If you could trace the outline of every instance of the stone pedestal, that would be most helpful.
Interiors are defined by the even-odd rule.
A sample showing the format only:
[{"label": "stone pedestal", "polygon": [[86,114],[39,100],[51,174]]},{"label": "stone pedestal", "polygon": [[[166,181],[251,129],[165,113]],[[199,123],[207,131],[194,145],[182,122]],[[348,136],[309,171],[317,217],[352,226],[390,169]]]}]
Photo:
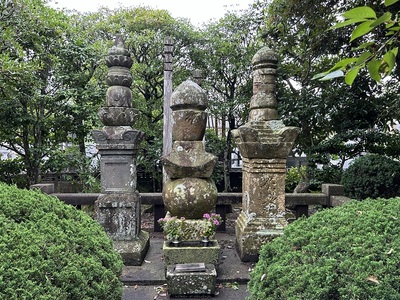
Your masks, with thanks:
[{"label": "stone pedestal", "polygon": [[210,264],[205,264],[205,271],[188,272],[184,272],[176,270],[176,265],[172,265],[167,267],[166,278],[168,286],[168,291],[170,295],[215,295],[217,273],[214,265]]},{"label": "stone pedestal", "polygon": [[182,241],[178,247],[173,246],[170,241],[164,241],[163,248],[164,262],[165,266],[172,265],[187,263],[201,263],[212,264],[216,266],[218,265],[218,261],[220,250],[220,246],[217,240],[210,240],[209,245],[203,247],[201,241],[194,242]]},{"label": "stone pedestal", "polygon": [[132,77],[129,69],[133,63],[129,53],[124,47],[122,39],[119,35],[109,52],[106,61],[109,71],[106,77],[106,81],[109,86],[106,97],[106,106],[99,109],[99,118],[105,126],[100,130],[93,130],[93,137],[100,155],[101,187],[101,193],[95,204],[97,221],[103,226],[109,237],[113,240],[116,251],[120,253],[126,265],[141,265],[149,247],[149,234],[140,230],[141,216],[141,208],[140,195],[135,188],[137,183],[135,158],[144,134],[130,126],[134,124],[137,114],[137,110],[131,107],[132,103],[132,95],[130,88]]},{"label": "stone pedestal", "polygon": [[253,95],[250,106],[249,122],[232,132],[243,159],[243,188],[242,211],[237,220],[235,230],[236,234],[237,250],[242,261],[257,261],[260,249],[263,244],[282,234],[282,230],[288,224],[287,219],[293,217],[286,212],[285,205],[285,191],[286,159],[300,130],[295,127],[286,127],[278,117],[275,93],[276,88],[275,83],[277,60],[275,53],[264,47],[256,53],[253,59]]}]

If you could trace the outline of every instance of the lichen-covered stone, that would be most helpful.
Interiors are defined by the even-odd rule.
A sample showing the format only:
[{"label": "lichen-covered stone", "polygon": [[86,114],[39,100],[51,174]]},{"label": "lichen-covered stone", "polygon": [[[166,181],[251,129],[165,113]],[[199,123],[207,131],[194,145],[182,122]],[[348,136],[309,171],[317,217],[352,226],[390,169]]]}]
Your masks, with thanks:
[{"label": "lichen-covered stone", "polygon": [[211,179],[193,178],[182,178],[180,179],[166,181],[163,191],[163,197],[166,208],[173,216],[182,217],[189,219],[198,219],[202,218],[204,213],[214,211],[218,192],[215,184]]},{"label": "lichen-covered stone", "polygon": [[106,81],[109,86],[106,97],[106,105],[99,109],[99,118],[105,126],[100,130],[93,130],[92,133],[101,157],[100,163],[101,179],[101,193],[96,202],[96,217],[114,243],[114,247],[122,255],[125,265],[140,265],[149,247],[149,234],[140,230],[140,196],[136,189],[137,182],[135,159],[140,143],[143,138],[143,133],[131,127],[135,122],[138,111],[132,108],[132,94],[130,88],[132,81],[132,76],[130,70],[132,63],[129,52],[124,45],[122,37],[118,35],[106,58],[106,63],[109,68]]},{"label": "lichen-covered stone", "polygon": [[186,80],[186,81],[179,85],[174,91],[171,96],[171,109],[174,111],[186,109],[195,109],[203,111],[207,108],[208,102],[206,94],[204,90],[196,83],[190,80]]},{"label": "lichen-covered stone", "polygon": [[243,160],[243,189],[242,211],[237,220],[235,229],[238,253],[242,261],[257,261],[259,250],[262,244],[269,241],[282,233],[282,229],[288,224],[285,206],[285,191],[286,159],[299,132],[299,128],[285,126],[278,116],[275,91],[276,79],[277,57],[275,53],[269,49],[264,47],[257,52],[253,58],[253,95],[250,106],[249,121],[232,133],[238,147]]},{"label": "lichen-covered stone", "polygon": [[164,262],[165,266],[178,264],[191,263],[204,263],[209,264],[218,265],[218,262],[220,250],[220,246],[217,240],[211,240],[212,246],[205,247],[199,246],[192,246],[174,247],[169,245],[169,241],[164,241],[163,248]]},{"label": "lichen-covered stone", "polygon": [[180,273],[175,271],[175,266],[173,265],[167,267],[166,277],[168,288],[169,295],[215,295],[217,273],[214,265],[210,264],[206,264],[206,272],[190,272]]},{"label": "lichen-covered stone", "polygon": [[174,142],[172,150],[170,154],[161,158],[166,172],[171,179],[190,177],[205,178],[210,178],[214,167],[217,161],[217,157],[205,151],[203,142],[199,141],[195,142],[179,141]]}]

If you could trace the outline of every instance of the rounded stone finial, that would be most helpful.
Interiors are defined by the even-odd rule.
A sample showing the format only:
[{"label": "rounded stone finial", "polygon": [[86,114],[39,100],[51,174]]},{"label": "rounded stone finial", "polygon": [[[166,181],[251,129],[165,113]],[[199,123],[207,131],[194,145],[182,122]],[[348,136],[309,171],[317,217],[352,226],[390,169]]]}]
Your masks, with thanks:
[{"label": "rounded stone finial", "polygon": [[253,69],[254,70],[262,68],[269,68],[276,69],[277,67],[278,58],[277,55],[274,51],[267,47],[264,47],[259,50],[256,53],[253,57],[252,61]]},{"label": "rounded stone finial", "polygon": [[276,53],[267,47],[263,47],[255,54],[252,60],[253,68],[253,96],[251,100],[249,118],[250,121],[261,121],[278,120],[279,118],[277,111],[276,88],[276,76],[278,59]]},{"label": "rounded stone finial", "polygon": [[207,108],[208,103],[206,94],[204,90],[196,83],[190,80],[186,80],[176,88],[171,97],[171,106],[170,106],[173,111],[181,109],[185,109],[189,108],[203,110]]},{"label": "rounded stone finial", "polygon": [[208,103],[205,91],[196,83],[190,80],[186,80],[176,88],[171,97],[171,105],[170,105],[174,122],[172,129],[172,137],[173,141],[201,141],[204,135],[207,119],[207,115],[205,111]]}]

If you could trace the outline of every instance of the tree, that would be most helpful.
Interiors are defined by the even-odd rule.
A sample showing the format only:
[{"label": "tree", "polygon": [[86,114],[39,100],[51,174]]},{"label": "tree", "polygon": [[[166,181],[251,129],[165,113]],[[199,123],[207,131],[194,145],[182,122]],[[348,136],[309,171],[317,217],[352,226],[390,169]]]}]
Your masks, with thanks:
[{"label": "tree", "polygon": [[226,141],[224,152],[224,191],[231,191],[229,175],[231,162],[231,154],[233,150],[233,143],[231,132],[234,129],[245,123],[248,113],[248,104],[252,94],[252,84],[251,73],[252,71],[251,60],[253,56],[259,48],[260,44],[257,38],[257,25],[254,21],[252,11],[248,10],[243,12],[242,14],[228,13],[218,21],[207,24],[202,30],[203,36],[200,43],[201,54],[196,59],[196,67],[203,70],[204,76],[203,87],[208,91],[210,116],[214,119],[216,135]]},{"label": "tree", "polygon": [[[329,68],[344,53],[349,53],[354,45],[348,45],[347,41],[352,31],[346,27],[341,31],[328,31],[340,13],[361,2],[357,0],[344,2],[332,0],[312,1],[276,0],[269,4],[259,0],[255,8],[265,17],[264,37],[265,43],[277,52],[280,57],[278,84],[278,107],[286,125],[292,125],[302,128],[294,152],[298,154],[306,153],[310,174],[303,174],[308,186],[313,179],[317,164],[321,164],[327,169],[337,168],[341,170],[348,159],[358,156],[364,152],[385,151],[389,152],[393,150],[388,147],[393,135],[389,133],[388,123],[395,119],[396,112],[388,109],[388,100],[394,97],[393,90],[384,89],[364,77],[357,78],[353,87],[337,81],[328,82],[313,80],[313,75]],[[338,158],[339,163],[338,167],[331,165],[332,158]],[[398,151],[390,154],[399,155]]]},{"label": "tree", "polygon": [[[368,6],[360,6],[343,13],[345,20],[332,26],[331,29],[335,29],[358,24],[352,32],[349,42],[359,38],[363,38],[368,40],[355,48],[356,57],[342,59],[337,63],[328,71],[316,75],[314,78],[322,80],[327,80],[339,77],[345,77],[344,79],[347,84],[351,85],[361,69],[366,68],[371,78],[380,83],[382,78],[390,75],[395,68],[397,59],[400,29],[398,17],[399,9],[399,5],[394,5],[399,0],[384,0],[385,7],[392,6],[392,11],[387,11],[378,18],[374,9]],[[370,32],[377,31],[378,33],[371,36]]]},{"label": "tree", "polygon": [[87,86],[90,82],[96,54],[72,28],[68,16],[46,6],[43,0],[30,0],[16,1],[10,0],[3,2],[0,6],[0,50],[0,94],[2,106],[0,113],[0,145],[13,151],[22,158],[27,176],[30,184],[38,182],[39,176],[44,169],[44,163],[52,157],[53,153],[60,151],[60,144],[71,141],[76,137],[82,141],[84,135],[88,132],[88,128],[84,126],[84,121],[93,112],[81,110],[82,105],[76,105],[77,101],[91,99],[92,103],[85,103],[88,107],[99,99],[96,88],[88,89]]},{"label": "tree", "polygon": [[192,63],[190,57],[196,43],[196,34],[194,29],[187,20],[172,18],[166,10],[156,10],[145,7],[132,7],[113,10],[103,8],[99,12],[92,15],[91,17],[98,20],[97,29],[102,32],[104,41],[112,41],[114,36],[118,33],[122,34],[125,44],[131,55],[133,62],[131,69],[133,77],[132,89],[133,97],[133,107],[139,110],[138,119],[134,126],[146,134],[137,159],[138,167],[150,174],[156,181],[161,182],[161,169],[158,161],[162,154],[163,100],[163,58],[164,42],[166,37],[172,37],[174,44],[174,58],[173,83],[175,87],[188,77],[191,72]]}]

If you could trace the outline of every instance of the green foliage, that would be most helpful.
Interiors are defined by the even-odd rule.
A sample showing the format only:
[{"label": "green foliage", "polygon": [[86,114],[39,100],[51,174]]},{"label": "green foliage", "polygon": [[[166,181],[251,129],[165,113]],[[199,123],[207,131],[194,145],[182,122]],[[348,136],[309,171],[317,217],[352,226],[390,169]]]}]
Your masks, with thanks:
[{"label": "green foliage", "polygon": [[[313,79],[328,80],[338,77],[343,77],[347,84],[352,85],[360,70],[366,68],[371,78],[379,82],[385,77],[392,73],[396,64],[396,59],[398,52],[398,47],[400,28],[400,24],[398,18],[399,11],[392,12],[387,11],[378,17],[374,9],[368,6],[360,6],[349,10],[342,14],[345,20],[332,26],[331,29],[335,29],[358,24],[353,30],[349,42],[351,43],[355,40],[362,37],[368,37],[369,33],[375,30],[381,30],[382,26],[386,36],[375,39],[369,39],[354,49],[357,53],[355,57],[351,58],[345,58],[336,63],[330,70],[316,75]],[[398,0],[386,0],[383,4],[387,7],[392,5],[398,2]]]},{"label": "green foliage", "polygon": [[205,134],[205,150],[210,153],[214,154],[218,158],[217,162],[212,174],[212,178],[218,187],[224,179],[224,173],[223,175],[224,170],[223,165],[224,156],[224,152],[226,145],[226,138],[219,138],[213,129],[206,129]]},{"label": "green foliage", "polygon": [[15,187],[0,184],[0,240],[0,298],[13,300],[22,299],[62,299],[66,300],[95,299],[121,299],[122,293],[122,283],[118,280],[122,270],[122,261],[120,255],[113,251],[112,243],[98,223],[83,212],[64,204],[57,199],[43,194],[37,191],[20,190]]},{"label": "green foliage", "polygon": [[18,154],[24,162],[24,169],[31,184],[38,181],[44,159],[49,157],[58,149],[63,142],[71,142],[78,145],[83,154],[85,147],[85,138],[93,127],[97,106],[104,96],[104,91],[100,97],[98,82],[92,79],[102,54],[98,43],[89,37],[89,30],[82,30],[83,24],[72,17],[47,7],[44,0],[27,0],[15,1],[1,1],[0,11],[0,145],[4,146]]},{"label": "green foliage", "polygon": [[[318,165],[323,165],[325,169],[330,168],[330,155],[338,156],[337,166],[342,168],[347,160],[360,156],[363,152],[383,154],[394,157],[399,156],[399,136],[389,124],[399,119],[398,77],[394,69],[390,81],[385,81],[386,85],[379,85],[367,76],[357,76],[351,87],[340,80],[328,81],[313,80],[313,75],[331,68],[342,57],[352,57],[353,49],[364,43],[364,36],[349,42],[352,30],[348,25],[338,30],[328,30],[332,25],[338,22],[338,18],[343,12],[362,5],[371,5],[378,16],[383,14],[382,7],[374,1],[353,0],[349,1],[316,0],[275,0],[270,3],[260,0],[256,7],[265,21],[264,32],[265,43],[279,54],[277,86],[278,110],[285,124],[302,128],[293,150],[298,154],[304,153],[307,157],[307,167],[316,169]],[[384,34],[377,29],[368,34],[379,39]],[[320,176],[319,172],[310,171],[311,176]],[[391,6],[390,10],[393,14],[397,7]],[[310,177],[309,180],[320,181],[319,178]],[[337,178],[332,171],[333,179]],[[337,176],[342,171],[338,169]]]},{"label": "green foliage", "polygon": [[300,173],[301,171],[304,175],[306,171],[306,167],[302,165],[301,170],[300,172],[298,167],[292,167],[286,172],[285,187],[285,191],[288,193],[292,193],[302,178]]},{"label": "green foliage", "polygon": [[84,153],[81,153],[77,146],[71,146],[64,149],[58,149],[52,153],[48,160],[44,163],[42,168],[44,172],[48,172],[52,173],[61,174],[65,172],[74,173],[77,175],[77,179],[71,178],[65,178],[74,185],[78,185],[83,192],[100,192],[100,169],[99,162],[97,156],[90,156]]},{"label": "green foliage", "polygon": [[355,160],[344,172],[341,183],[344,185],[345,192],[347,196],[361,200],[369,197],[372,198],[388,198],[395,197],[400,195],[400,162],[384,156],[376,155],[366,155]]},{"label": "green foliage", "polygon": [[19,159],[0,159],[0,181],[9,184],[14,184],[21,188],[25,188],[28,187],[28,181],[25,175],[23,174],[24,166],[23,162]]},{"label": "green foliage", "polygon": [[362,299],[400,299],[400,250],[400,198],[390,199],[368,200],[361,202],[353,201],[343,206],[318,212],[309,218],[302,218],[289,225],[284,231],[283,235],[264,245],[261,250],[259,261],[251,274],[251,278],[248,286],[250,293],[249,300],[303,299],[312,300],[328,299],[332,300],[347,299],[351,300]]}]

